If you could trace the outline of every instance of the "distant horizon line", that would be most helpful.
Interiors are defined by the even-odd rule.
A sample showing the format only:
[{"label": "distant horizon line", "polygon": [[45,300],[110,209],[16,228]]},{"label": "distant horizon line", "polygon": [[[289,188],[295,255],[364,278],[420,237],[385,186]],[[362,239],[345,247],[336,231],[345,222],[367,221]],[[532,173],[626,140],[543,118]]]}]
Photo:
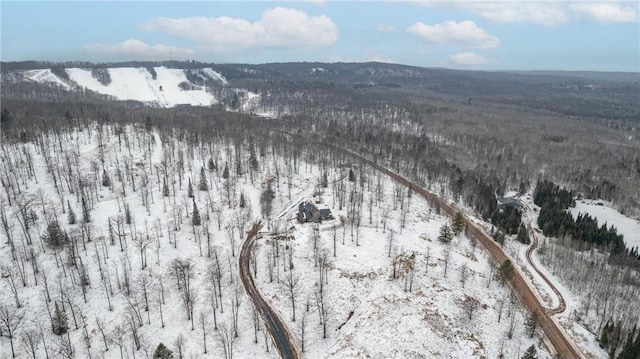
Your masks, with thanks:
[{"label": "distant horizon line", "polygon": [[407,64],[395,62],[371,61],[289,61],[259,62],[255,63],[247,62],[213,62],[191,59],[140,60],[130,60],[105,61],[71,60],[60,61],[52,60],[0,60],[0,64],[41,63],[45,63],[54,65],[75,64],[108,65],[115,65],[127,63],[155,63],[160,64],[173,62],[176,63],[193,63],[207,65],[250,65],[257,66],[275,64],[379,64],[396,66],[417,67],[417,68],[460,71],[477,72],[491,72],[540,73],[544,72],[549,73],[559,72],[568,73],[619,73],[636,74],[640,75],[640,68],[636,71],[585,69],[580,70],[558,69],[514,69],[504,68],[482,69],[467,67],[460,67],[430,66]]}]

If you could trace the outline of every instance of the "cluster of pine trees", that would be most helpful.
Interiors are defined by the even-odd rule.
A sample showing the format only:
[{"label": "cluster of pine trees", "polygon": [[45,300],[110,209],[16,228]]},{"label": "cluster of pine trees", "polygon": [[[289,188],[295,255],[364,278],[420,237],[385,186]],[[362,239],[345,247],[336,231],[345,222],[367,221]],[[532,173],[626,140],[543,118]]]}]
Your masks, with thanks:
[{"label": "cluster of pine trees", "polygon": [[540,213],[538,219],[538,224],[545,235],[549,236],[558,237],[569,236],[608,250],[613,255],[626,254],[639,259],[637,250],[630,251],[626,249],[622,234],[618,234],[616,228],[612,226],[607,227],[606,224],[598,225],[597,219],[591,217],[587,214],[580,214],[576,220],[565,210],[570,206],[575,206],[575,201],[572,192],[561,188],[557,185],[549,181],[538,181],[534,194],[534,203],[541,207]]},{"label": "cluster of pine trees", "polygon": [[508,234],[514,234],[518,233],[519,228],[521,224],[521,212],[517,209],[511,206],[507,206],[501,210],[496,210],[491,217],[492,224]]},{"label": "cluster of pine trees", "polygon": [[92,77],[99,81],[102,85],[107,86],[112,82],[111,77],[108,68],[100,67],[96,67],[91,69],[91,73]]},{"label": "cluster of pine trees", "polygon": [[612,322],[610,318],[602,329],[599,341],[600,347],[606,350],[609,354],[609,358],[616,359],[635,359],[640,358],[640,331],[636,326],[629,333],[623,333],[621,322]]}]

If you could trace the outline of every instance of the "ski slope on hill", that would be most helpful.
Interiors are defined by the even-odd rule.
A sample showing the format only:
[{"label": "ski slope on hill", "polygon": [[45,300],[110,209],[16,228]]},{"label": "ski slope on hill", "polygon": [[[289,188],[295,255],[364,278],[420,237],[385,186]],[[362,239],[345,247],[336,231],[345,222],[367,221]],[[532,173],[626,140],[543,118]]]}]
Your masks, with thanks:
[{"label": "ski slope on hill", "polygon": [[[155,67],[156,76],[155,80],[146,68],[122,67],[124,68],[108,68],[111,82],[106,86],[93,77],[90,69],[72,68],[67,68],[66,71],[72,83],[76,84],[79,89],[86,89],[113,97],[119,100],[134,100],[162,107],[172,107],[184,104],[199,106],[207,106],[217,103],[215,97],[202,86],[194,85],[188,81],[184,70],[161,67]],[[52,73],[50,69],[37,70],[26,71],[22,74],[29,80],[42,83],[52,83],[70,90],[72,87]],[[200,73],[216,81],[226,84],[226,79],[220,74],[210,69],[203,69]],[[179,85],[184,82],[189,83],[190,90],[184,90]]]},{"label": "ski slope on hill", "polygon": [[24,72],[23,75],[28,79],[35,82],[52,84],[55,86],[61,87],[68,90],[71,88],[67,83],[62,80],[52,73],[50,69],[39,69],[37,70],[29,70]]}]

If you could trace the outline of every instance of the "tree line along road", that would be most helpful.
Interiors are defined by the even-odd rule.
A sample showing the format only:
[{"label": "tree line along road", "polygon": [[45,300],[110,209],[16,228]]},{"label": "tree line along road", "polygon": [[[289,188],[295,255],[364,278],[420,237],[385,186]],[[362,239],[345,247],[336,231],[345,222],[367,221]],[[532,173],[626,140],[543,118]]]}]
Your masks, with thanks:
[{"label": "tree line along road", "polygon": [[[564,359],[577,359],[584,357],[550,315],[558,312],[563,306],[554,310],[547,310],[537,298],[533,290],[525,280],[519,270],[515,270],[509,282],[510,286],[519,297],[529,312],[536,315],[540,327],[549,340],[558,357]],[[362,162],[387,175],[399,183],[409,188],[427,200],[438,205],[448,216],[452,217],[456,214],[457,210],[440,196],[428,191],[396,173],[377,163],[363,156],[328,143],[321,142],[325,145],[358,159]],[[466,232],[481,244],[499,266],[509,259],[502,249],[492,238],[465,216]],[[560,295],[561,304],[565,302]]]},{"label": "tree line along road", "polygon": [[262,317],[266,327],[269,331],[282,358],[287,359],[298,359],[297,350],[287,327],[276,313],[261,296],[255,285],[250,268],[251,258],[255,244],[255,240],[261,225],[256,222],[247,234],[247,238],[242,245],[239,257],[240,271],[240,277],[247,294]]},{"label": "tree line along road", "polygon": [[[273,338],[280,353],[283,358],[299,358],[289,330],[276,313],[260,295],[250,274],[250,264],[252,249],[255,244],[255,239],[259,229],[259,224],[254,224],[242,246],[239,259],[240,263],[240,275],[246,291],[263,318]],[[531,314],[536,315],[539,324],[559,358],[566,359],[578,359],[584,357],[555,321],[551,318],[552,314],[557,313],[560,308],[553,310],[547,310],[537,298],[533,290],[523,277],[519,270],[515,270],[508,283]],[[453,217],[457,210],[440,196],[428,191],[396,173],[363,156],[325,142],[318,142],[357,159],[362,162],[387,175],[399,183],[409,188],[427,200],[438,205],[448,215]],[[466,232],[481,244],[499,266],[509,259],[503,250],[492,238],[465,216]],[[562,308],[564,301],[560,295]],[[547,282],[551,282],[543,276]]]}]

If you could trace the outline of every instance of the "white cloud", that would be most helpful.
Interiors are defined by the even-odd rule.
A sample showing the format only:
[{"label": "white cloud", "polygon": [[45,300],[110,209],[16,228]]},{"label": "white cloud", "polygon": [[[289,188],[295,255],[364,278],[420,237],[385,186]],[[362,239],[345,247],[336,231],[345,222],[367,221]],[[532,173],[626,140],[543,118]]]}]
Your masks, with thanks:
[{"label": "white cloud", "polygon": [[608,23],[631,22],[638,22],[638,14],[637,9],[627,4],[625,5],[617,3],[612,3],[608,2],[604,3],[581,3],[571,4],[570,8],[580,16],[585,17],[596,22],[605,24]]},{"label": "white cloud", "polygon": [[301,2],[306,2],[315,4],[320,6],[324,6],[327,5],[327,0],[297,0]]},{"label": "white cloud", "polygon": [[325,46],[335,43],[338,39],[337,27],[329,17],[323,15],[317,16],[311,16],[300,10],[277,7],[264,11],[260,20],[253,23],[243,19],[226,17],[218,17],[214,18],[200,17],[172,18],[161,17],[139,25],[140,29],[148,31],[163,31],[177,37],[186,38],[204,46],[208,46],[220,50],[232,50],[238,48],[293,48]]},{"label": "white cloud", "polygon": [[446,1],[436,0],[419,0],[415,2],[423,6],[452,8],[471,11],[484,18],[495,22],[508,23],[528,23],[546,26],[556,26],[565,24],[575,18],[584,19],[600,23],[629,22],[637,22],[639,18],[640,5],[636,2],[629,1],[603,0],[590,2],[581,0],[544,0],[540,1],[522,0],[495,0],[485,1],[451,0]]},{"label": "white cloud", "polygon": [[420,36],[426,42],[437,44],[445,44],[479,48],[494,48],[500,46],[500,41],[495,37],[489,34],[483,29],[479,27],[472,21],[467,21],[457,22],[449,20],[439,24],[433,25],[426,25],[420,22],[406,28],[406,31]]},{"label": "white cloud", "polygon": [[463,8],[471,9],[481,16],[492,21],[507,23],[530,23],[548,26],[554,26],[566,23],[568,19],[566,12],[562,5],[552,1],[542,2],[527,2],[512,1],[508,2],[460,2],[459,6]]},{"label": "white cloud", "polygon": [[121,57],[125,57],[129,59],[154,60],[179,59],[185,59],[193,56],[194,51],[189,49],[175,47],[161,44],[149,45],[137,39],[130,39],[117,44],[94,44],[83,46],[84,50],[93,54],[104,56]]},{"label": "white cloud", "polygon": [[377,31],[385,33],[389,33],[394,32],[396,31],[395,27],[388,25],[380,23],[377,23],[375,26]]},{"label": "white cloud", "polygon": [[449,59],[451,64],[461,66],[473,66],[487,64],[488,60],[484,57],[480,55],[470,52],[462,52],[451,55]]}]

